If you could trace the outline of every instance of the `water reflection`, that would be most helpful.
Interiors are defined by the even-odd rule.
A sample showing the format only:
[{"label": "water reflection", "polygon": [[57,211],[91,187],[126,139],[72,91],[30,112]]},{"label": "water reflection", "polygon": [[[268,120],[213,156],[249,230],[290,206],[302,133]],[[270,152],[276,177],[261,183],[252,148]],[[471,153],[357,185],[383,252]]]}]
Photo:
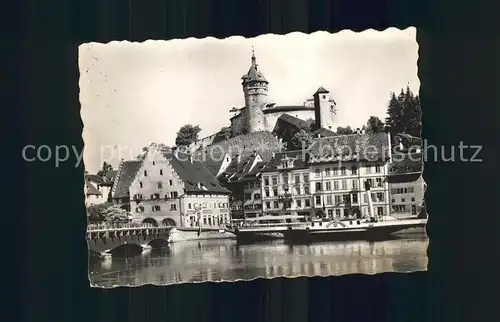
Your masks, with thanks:
[{"label": "water reflection", "polygon": [[425,237],[375,242],[358,241],[354,242],[319,243],[308,245],[288,245],[280,241],[275,241],[250,245],[239,245],[233,240],[212,240],[196,242],[182,242],[173,244],[161,250],[149,250],[136,257],[126,259],[110,258],[90,266],[92,284],[105,287],[121,285],[141,285],[145,283],[166,284],[181,282],[210,281],[231,281],[239,279],[250,279],[258,277],[268,277],[307,275],[339,275],[355,273],[372,274],[384,272],[407,272],[427,269],[427,258],[426,253],[428,241]]}]

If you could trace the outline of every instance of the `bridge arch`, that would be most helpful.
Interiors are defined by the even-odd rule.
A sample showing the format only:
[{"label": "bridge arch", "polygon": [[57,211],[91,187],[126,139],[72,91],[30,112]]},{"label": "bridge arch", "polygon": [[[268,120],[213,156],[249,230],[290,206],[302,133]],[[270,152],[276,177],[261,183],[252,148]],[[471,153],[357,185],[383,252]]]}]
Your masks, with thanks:
[{"label": "bridge arch", "polygon": [[177,226],[176,221],[171,218],[166,218],[162,220],[162,225],[165,226]]},{"label": "bridge arch", "polygon": [[158,223],[155,219],[151,218],[145,218],[142,222],[142,224],[148,224],[153,226],[154,227],[158,227]]}]

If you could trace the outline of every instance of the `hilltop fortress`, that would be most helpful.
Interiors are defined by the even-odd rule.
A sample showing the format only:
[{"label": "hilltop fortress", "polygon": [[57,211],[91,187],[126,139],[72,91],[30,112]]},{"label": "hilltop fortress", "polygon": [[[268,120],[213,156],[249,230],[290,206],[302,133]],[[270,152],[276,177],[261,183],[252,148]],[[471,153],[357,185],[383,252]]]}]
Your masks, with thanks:
[{"label": "hilltop fortress", "polygon": [[[279,106],[269,100],[268,95],[268,87],[269,83],[260,69],[253,51],[252,50],[251,65],[247,73],[242,76],[242,86],[245,102],[245,106],[238,108],[234,107],[230,110],[231,116],[230,118],[232,138],[258,132],[271,132],[276,136],[286,128],[286,124],[289,124],[296,128],[311,128],[311,119],[313,122],[312,126],[316,129],[315,134],[326,136],[335,132],[337,128],[335,122],[336,105],[329,92],[326,88],[321,87],[314,93],[312,98],[306,100],[302,105],[288,106]],[[194,142],[190,147],[190,151],[195,151],[227,139],[219,132]]]}]

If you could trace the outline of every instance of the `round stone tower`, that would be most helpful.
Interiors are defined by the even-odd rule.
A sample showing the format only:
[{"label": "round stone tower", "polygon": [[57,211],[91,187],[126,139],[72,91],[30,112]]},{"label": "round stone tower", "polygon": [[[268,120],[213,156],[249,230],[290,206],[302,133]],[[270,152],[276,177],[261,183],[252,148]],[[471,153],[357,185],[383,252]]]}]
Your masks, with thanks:
[{"label": "round stone tower", "polygon": [[243,75],[242,80],[243,91],[245,97],[244,126],[247,133],[264,130],[268,129],[267,128],[266,120],[263,111],[264,107],[268,102],[267,98],[268,92],[268,82],[258,68],[253,50],[252,51],[251,66],[247,74]]}]

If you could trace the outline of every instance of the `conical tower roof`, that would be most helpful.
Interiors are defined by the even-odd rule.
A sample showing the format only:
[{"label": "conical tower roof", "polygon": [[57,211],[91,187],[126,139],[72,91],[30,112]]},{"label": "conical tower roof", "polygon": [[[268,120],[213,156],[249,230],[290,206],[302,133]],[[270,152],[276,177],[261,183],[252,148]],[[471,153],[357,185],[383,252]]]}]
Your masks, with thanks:
[{"label": "conical tower roof", "polygon": [[248,72],[248,73],[242,76],[242,79],[244,83],[248,82],[257,81],[268,83],[264,76],[258,69],[258,65],[256,62],[256,58],[253,50],[252,49],[251,66]]}]

